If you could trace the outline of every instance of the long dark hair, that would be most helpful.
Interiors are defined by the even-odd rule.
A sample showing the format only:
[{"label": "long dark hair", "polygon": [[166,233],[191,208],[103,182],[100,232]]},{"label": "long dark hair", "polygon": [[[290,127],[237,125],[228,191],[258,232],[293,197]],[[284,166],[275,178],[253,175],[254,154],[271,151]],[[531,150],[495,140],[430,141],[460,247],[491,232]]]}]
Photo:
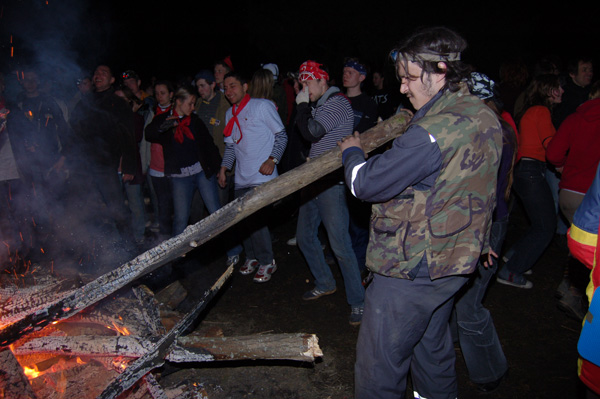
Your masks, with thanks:
[{"label": "long dark hair", "polygon": [[[399,44],[391,53],[396,54],[397,58],[395,58],[396,63],[405,62],[405,69],[408,69],[408,60],[413,61],[422,68],[421,80],[424,73],[445,74],[445,88],[447,88],[452,92],[458,91],[460,82],[468,78],[471,71],[471,67],[460,60],[454,60],[449,56],[454,53],[462,53],[467,47],[467,43],[465,39],[457,33],[452,30],[445,27],[434,27],[419,30]],[[440,61],[430,61],[419,59],[419,54],[432,54],[440,57]],[[446,65],[446,69],[441,69],[438,62],[442,62]]]},{"label": "long dark hair", "polygon": [[517,124],[519,124],[522,117],[529,108],[533,106],[544,106],[551,110],[553,106],[552,97],[552,91],[560,89],[560,79],[557,75],[551,74],[544,74],[535,77],[528,86],[525,92],[525,96],[523,106],[515,115]]}]

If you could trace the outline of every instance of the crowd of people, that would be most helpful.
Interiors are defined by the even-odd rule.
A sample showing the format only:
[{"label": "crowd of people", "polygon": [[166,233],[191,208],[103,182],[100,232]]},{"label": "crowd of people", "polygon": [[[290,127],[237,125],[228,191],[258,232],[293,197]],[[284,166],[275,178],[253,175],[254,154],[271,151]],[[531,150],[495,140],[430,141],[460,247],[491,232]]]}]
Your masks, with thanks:
[{"label": "crowd of people", "polygon": [[[356,398],[403,398],[409,371],[416,397],[436,398],[457,397],[451,324],[455,324],[471,380],[484,392],[496,389],[509,369],[490,313],[481,303],[490,280],[516,288],[529,289],[534,285],[527,278],[554,237],[565,237],[578,208],[594,180],[600,159],[600,83],[593,82],[592,60],[584,57],[571,60],[563,73],[559,62],[544,58],[531,68],[518,61],[502,64],[498,83],[460,59],[468,43],[460,35],[444,27],[418,30],[389,53],[404,98],[390,91],[382,71],[348,57],[341,66],[342,88],[333,85],[329,68],[311,59],[282,76],[276,63],[262,64],[250,77],[235,69],[230,58],[216,62],[212,69],[202,69],[187,83],[158,79],[143,87],[140,75],[131,69],[119,74],[107,65],[98,65],[91,76],[80,77],[74,94],[66,99],[53,95],[48,77],[32,66],[0,79],[0,192],[3,202],[0,229],[5,246],[35,257],[37,249],[71,219],[68,229],[79,225],[97,228],[94,245],[116,252],[123,260],[184,231],[185,227],[283,173],[338,146],[343,154],[343,167],[301,190],[296,235],[289,243],[298,246],[314,278],[314,287],[301,297],[310,301],[332,294],[338,289],[323,247],[325,242],[342,273],[351,325],[360,325],[355,372]],[[238,271],[260,283],[269,282],[277,269],[268,222],[256,218],[241,224],[224,252],[227,266],[241,264]],[[558,306],[570,316],[583,321],[589,306],[584,294],[590,274],[582,263],[569,261],[562,281],[557,281]],[[359,135],[406,107],[415,113],[405,133],[386,149],[367,159]],[[510,248],[503,248],[511,209],[522,207],[531,225]],[[588,382],[600,375],[595,364],[588,362],[584,380],[597,395],[599,387]],[[77,234],[80,245],[89,249],[90,240]],[[373,90],[366,91],[366,80],[371,78]],[[100,273],[105,265],[90,263]]]}]

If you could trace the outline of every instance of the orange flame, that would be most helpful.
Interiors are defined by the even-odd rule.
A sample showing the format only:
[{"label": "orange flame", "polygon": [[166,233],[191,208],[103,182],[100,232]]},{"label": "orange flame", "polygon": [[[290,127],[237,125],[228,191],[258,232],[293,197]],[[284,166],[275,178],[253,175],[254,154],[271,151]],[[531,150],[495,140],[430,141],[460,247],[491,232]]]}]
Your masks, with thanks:
[{"label": "orange flame", "polygon": [[42,373],[38,371],[36,366],[34,365],[32,368],[27,366],[23,367],[24,374],[26,375],[29,380],[34,379],[41,375]]},{"label": "orange flame", "polygon": [[[113,322],[112,322],[114,329],[115,330],[121,335],[125,336],[127,335],[131,335],[131,334],[126,327],[120,327]],[[113,328],[108,326],[109,329],[113,329]]]}]

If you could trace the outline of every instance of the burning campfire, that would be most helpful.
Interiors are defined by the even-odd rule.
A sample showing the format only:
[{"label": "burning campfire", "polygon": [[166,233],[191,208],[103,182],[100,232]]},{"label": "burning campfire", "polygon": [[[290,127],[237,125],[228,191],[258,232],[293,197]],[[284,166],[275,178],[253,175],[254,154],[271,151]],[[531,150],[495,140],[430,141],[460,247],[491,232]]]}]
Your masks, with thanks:
[{"label": "burning campfire", "polygon": [[[183,287],[176,282],[155,294],[143,285],[133,288],[123,288],[63,320],[40,324],[41,328],[30,326],[0,354],[4,375],[0,375],[0,397],[13,398],[190,398],[209,398],[201,383],[184,381],[175,387],[163,388],[159,382],[161,373],[152,373],[165,362],[204,362],[209,361],[268,358],[313,361],[316,356],[321,356],[316,337],[309,334],[287,334],[226,338],[213,333],[213,337],[192,334],[185,337],[181,336],[231,274],[232,269],[228,269],[189,314],[181,314],[172,309],[186,297],[181,295]],[[38,265],[23,265],[24,273],[7,272],[4,281],[10,276],[12,284],[0,290],[0,334],[4,344],[9,343],[7,331],[30,312],[43,312],[51,304],[59,305],[76,292],[86,291],[86,286],[76,287],[51,275]],[[67,313],[71,311],[70,307],[60,307]]]}]

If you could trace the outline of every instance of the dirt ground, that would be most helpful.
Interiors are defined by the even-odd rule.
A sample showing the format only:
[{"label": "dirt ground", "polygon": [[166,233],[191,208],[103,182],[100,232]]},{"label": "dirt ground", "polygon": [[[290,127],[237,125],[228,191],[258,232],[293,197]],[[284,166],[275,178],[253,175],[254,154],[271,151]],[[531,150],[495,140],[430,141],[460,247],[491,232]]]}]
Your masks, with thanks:
[{"label": "dirt ground", "polygon": [[[359,328],[348,324],[349,307],[346,302],[341,274],[335,263],[331,266],[338,284],[338,290],[335,294],[308,302],[301,299],[302,294],[313,287],[313,278],[298,248],[285,243],[295,235],[296,214],[288,201],[278,207],[259,212],[255,217],[269,221],[278,269],[270,282],[262,284],[253,283],[252,277],[239,274],[239,264],[233,275],[194,326],[194,330],[220,329],[225,336],[277,333],[312,333],[317,335],[324,356],[313,363],[278,361],[221,362],[188,364],[167,364],[157,371],[158,382],[167,389],[185,382],[202,386],[209,399],[266,398],[341,399],[353,397],[355,349]],[[577,377],[577,355],[576,346],[581,326],[579,322],[569,318],[557,308],[554,294],[568,258],[566,246],[557,238],[536,265],[530,278],[534,285],[530,290],[517,289],[493,282],[484,303],[491,312],[509,364],[509,374],[496,391],[484,395],[469,380],[459,345],[455,346],[457,358],[456,363],[460,398],[584,398],[584,388]],[[216,239],[193,251],[173,266],[172,278],[178,278],[188,292],[188,298],[179,306],[183,312],[225,271],[225,257]],[[509,227],[507,246],[517,238],[527,222],[517,206]],[[170,281],[156,272],[150,280],[158,289]],[[99,253],[110,252],[103,249]]]},{"label": "dirt ground", "polygon": [[[341,275],[336,265],[332,266],[338,285],[338,291],[332,295],[308,302],[301,299],[302,294],[313,287],[311,274],[298,248],[285,243],[294,235],[296,220],[293,214],[276,218],[280,221],[270,224],[278,270],[270,282],[262,284],[253,283],[252,277],[239,274],[237,269],[225,288],[202,317],[197,329],[216,327],[222,329],[225,336],[268,333],[315,333],[318,337],[324,356],[313,364],[279,361],[226,362],[180,366],[168,365],[161,370],[160,382],[164,387],[185,380],[203,385],[210,398],[323,398],[340,399],[353,397],[353,368],[355,357],[355,346],[359,328],[350,326],[347,319],[349,310],[345,297]],[[577,357],[576,346],[581,326],[579,322],[569,318],[556,307],[555,290],[561,278],[567,257],[566,246],[557,238],[534,268],[531,278],[533,289],[525,290],[492,283],[484,303],[491,312],[509,364],[509,374],[496,391],[482,394],[469,380],[460,347],[456,345],[456,366],[459,384],[459,398],[584,398],[584,388],[577,377]],[[209,286],[224,269],[224,257],[213,259],[199,248],[176,268],[191,300]],[[517,207],[509,229],[506,245],[515,240],[527,223]]]}]

